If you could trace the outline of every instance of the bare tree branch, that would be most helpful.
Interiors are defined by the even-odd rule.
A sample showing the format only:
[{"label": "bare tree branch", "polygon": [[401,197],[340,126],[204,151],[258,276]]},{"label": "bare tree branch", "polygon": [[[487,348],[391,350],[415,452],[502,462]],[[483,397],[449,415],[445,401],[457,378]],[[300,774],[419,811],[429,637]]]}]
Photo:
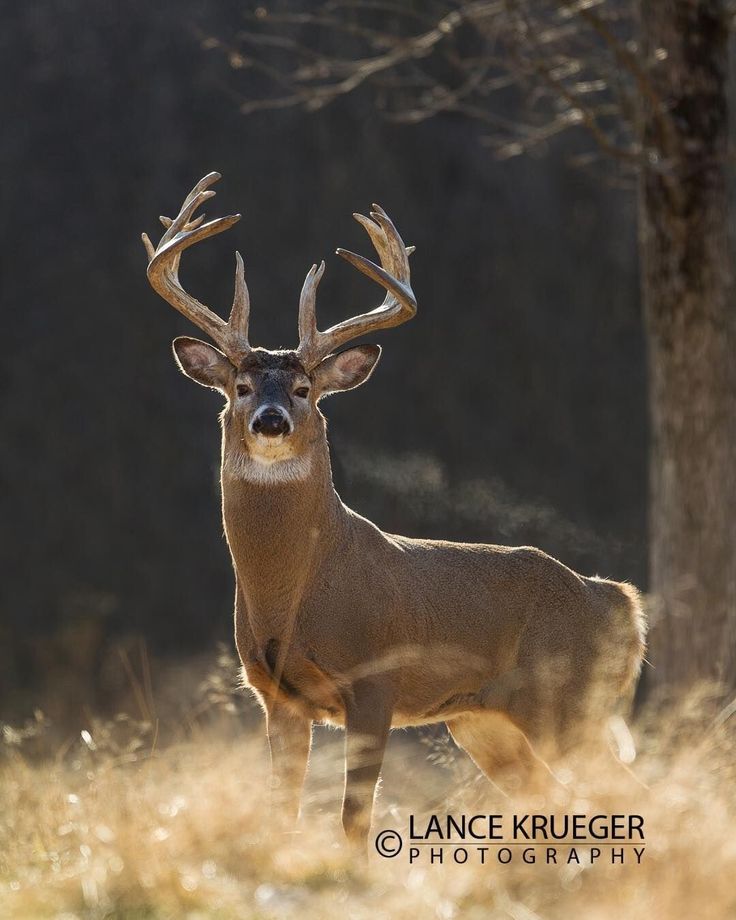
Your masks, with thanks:
[{"label": "bare tree branch", "polygon": [[[430,4],[382,0],[329,0],[313,5],[289,4],[288,0],[272,12],[261,7],[246,16],[247,26],[229,42],[215,37],[206,45],[227,55],[233,69],[246,70],[261,82],[239,101],[244,114],[289,107],[317,110],[351,93],[371,94],[376,108],[392,122],[416,123],[444,113],[462,114],[492,128],[490,140],[501,157],[515,154],[572,129],[586,131],[604,155],[637,166],[642,157],[637,99],[645,97],[659,124],[656,155],[664,160],[675,152],[677,135],[664,103],[659,98],[634,40],[634,21],[618,0],[439,0]],[[511,106],[508,94],[522,94]]]}]

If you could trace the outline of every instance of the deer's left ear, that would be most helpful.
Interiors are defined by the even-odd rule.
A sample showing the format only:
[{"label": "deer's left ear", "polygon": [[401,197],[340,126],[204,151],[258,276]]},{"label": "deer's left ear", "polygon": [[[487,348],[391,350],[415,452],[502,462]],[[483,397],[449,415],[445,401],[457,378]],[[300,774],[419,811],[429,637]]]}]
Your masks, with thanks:
[{"label": "deer's left ear", "polygon": [[381,347],[376,345],[359,345],[336,354],[330,355],[323,360],[316,368],[314,372],[314,384],[318,389],[320,397],[328,394],[350,390],[362,384],[369,378],[381,355]]},{"label": "deer's left ear", "polygon": [[212,345],[190,337],[180,336],[171,343],[178,366],[185,375],[202,385],[226,393],[226,388],[234,369],[225,355]]}]

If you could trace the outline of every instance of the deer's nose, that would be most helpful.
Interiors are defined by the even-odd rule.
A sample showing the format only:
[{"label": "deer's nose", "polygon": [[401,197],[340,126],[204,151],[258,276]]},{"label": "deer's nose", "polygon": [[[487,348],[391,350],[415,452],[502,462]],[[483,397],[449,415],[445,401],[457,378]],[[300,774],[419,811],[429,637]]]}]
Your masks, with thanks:
[{"label": "deer's nose", "polygon": [[251,423],[251,431],[256,434],[260,434],[269,437],[275,437],[288,434],[291,429],[290,422],[285,412],[276,406],[269,406],[258,411]]}]

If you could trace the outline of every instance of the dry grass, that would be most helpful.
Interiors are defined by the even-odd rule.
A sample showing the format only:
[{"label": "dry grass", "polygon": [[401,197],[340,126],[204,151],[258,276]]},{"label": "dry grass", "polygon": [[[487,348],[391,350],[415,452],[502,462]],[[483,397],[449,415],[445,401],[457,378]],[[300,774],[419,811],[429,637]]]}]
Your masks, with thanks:
[{"label": "dry grass", "polygon": [[728,718],[714,720],[701,703],[692,702],[667,720],[638,727],[639,756],[629,771],[607,758],[551,787],[545,799],[508,799],[479,777],[470,763],[437,731],[425,733],[424,741],[406,732],[392,736],[375,826],[406,831],[409,814],[634,813],[644,815],[647,845],[642,864],[610,865],[606,858],[579,865],[524,864],[517,853],[509,866],[470,858],[468,865],[408,865],[406,851],[391,861],[372,855],[367,863],[345,849],[338,829],[341,735],[319,729],[307,790],[305,814],[298,832],[287,837],[271,831],[265,792],[267,757],[255,713],[233,703],[228,677],[219,672],[203,685],[194,709],[157,726],[152,695],[138,687],[139,717],[89,722],[83,733],[61,745],[40,718],[18,731],[6,726],[0,766],[0,915],[15,920],[52,918],[343,918],[557,918],[726,918],[736,916],[736,841],[734,834],[736,745]]}]

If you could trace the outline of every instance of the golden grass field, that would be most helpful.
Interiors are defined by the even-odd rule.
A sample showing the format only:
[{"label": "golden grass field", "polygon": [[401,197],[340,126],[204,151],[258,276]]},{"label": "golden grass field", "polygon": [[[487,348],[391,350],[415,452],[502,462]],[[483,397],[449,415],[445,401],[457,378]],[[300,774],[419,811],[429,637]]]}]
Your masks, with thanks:
[{"label": "golden grass field", "polygon": [[628,769],[607,756],[552,786],[544,799],[509,799],[484,780],[439,728],[393,733],[373,828],[406,831],[409,814],[631,813],[644,815],[647,843],[641,864],[610,865],[604,857],[587,866],[583,848],[581,864],[525,864],[517,855],[509,865],[471,860],[465,865],[409,865],[405,851],[394,859],[361,858],[348,850],[340,835],[341,733],[318,728],[300,825],[293,835],[272,831],[266,786],[267,756],[259,712],[238,689],[235,665],[227,658],[203,677],[180,666],[176,686],[158,693],[155,667],[152,681],[133,681],[129,712],[104,720],[85,715],[85,728],[65,737],[39,713],[25,725],[3,726],[0,791],[0,917],[15,920],[94,918],[371,918],[512,918],[516,920],[595,918],[682,920],[736,917],[736,748],[731,713],[694,698],[666,719],[645,713],[634,727],[639,755]]}]

